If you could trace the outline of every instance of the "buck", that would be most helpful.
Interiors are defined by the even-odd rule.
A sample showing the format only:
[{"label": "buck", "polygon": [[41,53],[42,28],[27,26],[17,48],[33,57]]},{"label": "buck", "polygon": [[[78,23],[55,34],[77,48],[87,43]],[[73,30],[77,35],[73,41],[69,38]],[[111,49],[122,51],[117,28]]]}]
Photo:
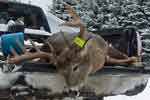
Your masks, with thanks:
[{"label": "buck", "polygon": [[[116,64],[120,64],[125,63],[130,64],[134,62],[136,62],[137,58],[135,57],[129,57],[125,54],[115,49],[112,45],[108,43],[100,36],[87,31],[85,26],[82,22],[80,18],[72,7],[68,5],[66,5],[66,10],[70,15],[72,19],[70,21],[66,22],[62,25],[73,27],[78,27],[80,28],[80,32],[78,34],[74,33],[75,34],[71,33],[60,32],[51,36],[46,40],[44,41],[44,45],[41,49],[37,48],[37,47],[31,39],[29,39],[34,48],[35,48],[36,52],[27,52],[25,47],[18,42],[20,41],[16,41],[20,47],[21,47],[24,52],[24,54],[20,55],[17,54],[15,50],[11,47],[12,54],[13,52],[13,57],[9,58],[9,62],[12,63],[19,63],[28,60],[32,60],[36,58],[40,58],[43,61],[48,62],[55,65],[59,73],[63,75],[65,79],[68,86],[69,87],[75,86],[79,86],[83,83],[85,82],[88,77],[88,75],[93,73],[103,68],[106,63]],[[76,39],[78,39],[82,41],[83,42],[82,47],[80,44],[76,43]]]}]

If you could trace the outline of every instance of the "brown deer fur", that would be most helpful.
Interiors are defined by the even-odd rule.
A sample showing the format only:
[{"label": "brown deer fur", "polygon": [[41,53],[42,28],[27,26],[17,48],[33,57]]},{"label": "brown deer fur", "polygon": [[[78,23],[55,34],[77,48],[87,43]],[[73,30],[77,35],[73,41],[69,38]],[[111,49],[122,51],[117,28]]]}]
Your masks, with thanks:
[{"label": "brown deer fur", "polygon": [[[107,42],[101,37],[98,35],[93,34],[87,31],[84,25],[81,21],[79,16],[76,13],[73,8],[68,5],[66,5],[67,11],[69,13],[72,18],[72,20],[61,25],[64,25],[74,27],[79,27],[80,31],[78,35],[81,38],[86,41],[86,42],[83,48],[81,48],[74,43],[74,39],[77,35],[78,34],[73,34],[62,32],[60,32],[49,37],[46,42],[41,51],[38,51],[34,53],[26,53],[23,55],[16,56],[12,58],[10,58],[10,62],[13,63],[18,63],[25,60],[30,60],[35,58],[48,59],[51,63],[55,64],[58,70],[58,72],[62,74],[65,78],[68,85],[69,86],[75,86],[80,84],[84,82],[90,73],[93,73],[103,68],[105,63],[115,63],[113,64],[129,63],[133,62],[137,59],[134,57],[129,57],[126,55],[120,52],[111,46],[109,46]],[[117,59],[111,56],[114,52],[119,55],[120,59]]]}]

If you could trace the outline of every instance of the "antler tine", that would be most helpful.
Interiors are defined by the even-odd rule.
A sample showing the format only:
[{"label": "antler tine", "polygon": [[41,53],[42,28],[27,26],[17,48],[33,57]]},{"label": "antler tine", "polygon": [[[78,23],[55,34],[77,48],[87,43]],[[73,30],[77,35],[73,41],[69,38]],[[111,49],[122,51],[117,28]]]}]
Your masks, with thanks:
[{"label": "antler tine", "polygon": [[64,32],[60,31],[62,36],[63,36],[63,38],[65,42],[69,49],[70,47],[71,49],[71,46],[67,38],[66,39],[66,34],[65,36]]},{"label": "antler tine", "polygon": [[[53,58],[53,54],[51,53],[44,52],[39,49],[34,43],[30,38],[29,40],[34,48],[38,51],[33,53],[27,52],[23,53],[25,54],[19,55],[18,55],[16,51],[14,51],[16,50],[11,47],[10,48],[11,51],[14,56],[15,57],[10,58],[9,61],[11,63],[19,64],[19,63],[23,61],[30,60],[37,58],[46,59],[47,61],[47,59],[51,60]],[[17,40],[16,39],[17,44],[23,49],[25,49],[22,44],[19,44],[21,43]],[[52,45],[51,47],[54,52]]]},{"label": "antler tine", "polygon": [[54,53],[54,49],[52,45],[48,42],[47,43],[51,51]]},{"label": "antler tine", "polygon": [[57,64],[57,59],[58,61],[54,48],[51,43],[46,40],[47,41],[43,41],[48,44],[48,46],[51,51],[51,56],[49,60],[49,63],[51,63],[55,65]]},{"label": "antler tine", "polygon": [[37,51],[39,52],[40,50],[30,38],[30,41],[32,45],[36,50]]},{"label": "antler tine", "polygon": [[52,53],[54,53],[54,48],[51,43],[46,40],[46,42],[44,39],[44,42],[48,44],[48,46]]},{"label": "antler tine", "polygon": [[85,27],[81,20],[79,15],[78,15],[74,9],[74,8],[69,5],[65,3],[65,4],[68,14],[70,14],[70,16],[71,16],[73,20],[72,20],[68,22],[66,22],[60,25],[62,25],[74,27],[80,27],[80,31],[79,36],[82,37],[83,37],[83,35],[85,32]]},{"label": "antler tine", "polygon": [[33,39],[28,38],[28,39],[33,47],[34,47],[37,52],[40,52],[41,51],[35,44],[32,40]]},{"label": "antler tine", "polygon": [[75,20],[79,20],[80,19],[80,15],[79,17],[78,15],[74,9],[74,8],[70,6],[70,5],[66,3],[65,5],[67,10],[65,11],[69,12],[67,13],[71,15],[70,16]]}]

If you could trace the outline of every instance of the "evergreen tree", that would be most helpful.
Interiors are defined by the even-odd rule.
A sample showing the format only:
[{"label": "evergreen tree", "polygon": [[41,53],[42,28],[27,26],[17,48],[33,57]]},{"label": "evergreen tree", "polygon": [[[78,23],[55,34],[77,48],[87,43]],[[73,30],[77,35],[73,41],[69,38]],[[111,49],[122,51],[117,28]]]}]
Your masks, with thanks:
[{"label": "evergreen tree", "polygon": [[87,26],[90,31],[98,30],[106,28],[127,27],[125,26],[135,26],[140,29],[146,28],[150,26],[150,1],[148,0],[53,0],[53,10],[51,10],[53,14],[54,14],[62,19],[67,20],[68,17],[67,16],[64,12],[64,7],[63,2],[65,2],[71,5],[76,9],[77,13],[81,16],[82,20],[86,23]]}]

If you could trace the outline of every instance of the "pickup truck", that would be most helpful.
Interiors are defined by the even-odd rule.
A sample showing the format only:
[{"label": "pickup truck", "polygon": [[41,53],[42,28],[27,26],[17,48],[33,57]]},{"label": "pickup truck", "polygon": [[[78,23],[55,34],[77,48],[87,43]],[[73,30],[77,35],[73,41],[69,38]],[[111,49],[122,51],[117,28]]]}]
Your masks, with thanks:
[{"label": "pickup truck", "polygon": [[[125,95],[129,96],[136,95],[144,90],[147,84],[150,73],[150,69],[145,59],[143,47],[142,39],[142,33],[131,27],[127,27],[125,28],[118,28],[101,30],[94,33],[100,33],[101,36],[115,47],[121,51],[131,56],[138,56],[141,62],[140,66],[130,65],[105,65],[104,69],[98,71],[94,74],[89,77],[84,87],[80,90],[80,95],[86,99],[91,100],[90,98],[96,98],[93,100],[102,100],[106,96],[121,95]],[[1,52],[0,63],[1,70],[0,75],[0,99],[12,100],[12,96],[16,100],[27,100],[27,96],[36,98],[36,100],[40,99],[44,100],[57,98],[72,97],[76,96],[76,93],[73,91],[68,94],[64,92],[65,83],[62,77],[56,73],[56,69],[55,66],[45,63],[26,62],[20,65],[15,65],[9,64]],[[75,28],[67,27],[60,27],[59,25],[65,21],[60,19],[54,15],[50,13],[45,13],[42,8],[35,6],[26,4],[10,2],[6,1],[0,1],[0,35],[13,33],[18,32],[22,32],[31,36],[31,37],[35,42],[42,43],[43,39],[45,39],[50,36],[60,31],[73,32],[78,32],[79,30]],[[12,24],[15,22],[20,24]]]}]

